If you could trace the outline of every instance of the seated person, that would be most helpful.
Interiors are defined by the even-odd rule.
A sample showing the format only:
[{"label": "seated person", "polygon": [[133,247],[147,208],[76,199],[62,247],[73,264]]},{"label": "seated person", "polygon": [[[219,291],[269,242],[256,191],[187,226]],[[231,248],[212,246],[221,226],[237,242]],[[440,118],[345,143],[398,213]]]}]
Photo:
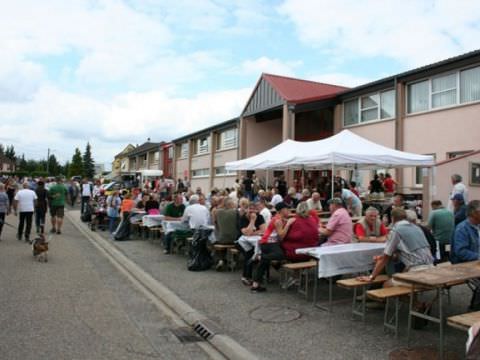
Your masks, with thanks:
[{"label": "seated person", "polygon": [[157,194],[153,194],[150,198],[145,204],[145,211],[150,215],[155,215],[159,214],[160,203],[158,201],[158,196]]},{"label": "seated person", "polygon": [[141,198],[136,204],[136,208],[138,209],[145,210],[146,203],[150,200],[150,196],[147,194],[143,194]]},{"label": "seated person", "polygon": [[[183,203],[183,198],[181,194],[175,194],[174,201],[169,203],[165,208],[164,213],[164,220],[169,221],[177,221],[181,220],[185,210],[185,206]],[[168,255],[171,251],[171,249],[173,238],[173,232],[168,232],[164,237],[164,253]]]},{"label": "seated person", "polygon": [[188,222],[189,227],[193,230],[198,229],[202,226],[207,226],[209,223],[210,214],[207,208],[199,203],[200,197],[196,194],[190,196],[189,202],[189,206],[186,207],[182,217],[182,222]]},{"label": "seated person", "polygon": [[261,286],[265,273],[269,269],[271,260],[284,260],[284,255],[280,243],[285,237],[291,226],[296,220],[295,218],[289,218],[289,208],[282,202],[278,202],[275,208],[277,212],[269,224],[259,243],[261,251],[259,258],[259,263],[255,272],[253,282],[251,288],[251,292],[261,292],[266,291],[266,288]]},{"label": "seated person", "polygon": [[480,228],[480,200],[473,200],[468,203],[466,211],[467,219],[460,223],[456,228],[452,239],[450,259],[452,263],[459,263],[477,260],[480,258],[479,248],[480,238],[479,230]]},{"label": "seated person", "polygon": [[235,206],[234,200],[230,198],[226,198],[224,201],[224,208],[218,209],[216,212],[215,219],[216,239],[216,243],[221,244],[234,244],[238,237],[238,212]]},{"label": "seated person", "polygon": [[313,192],[312,195],[313,196],[306,201],[309,209],[310,210],[322,211],[323,209],[322,205],[321,200],[320,194],[317,192]]},{"label": "seated person", "polygon": [[261,199],[257,204],[257,209],[259,213],[263,218],[267,227],[270,222],[272,217],[272,215],[271,211],[267,208],[266,203],[267,202],[263,199]]},{"label": "seated person", "polygon": [[[257,235],[259,236],[263,235],[266,229],[266,225],[263,216],[259,214],[257,209],[254,203],[249,203],[247,212],[238,210],[239,214],[238,227],[240,230],[240,235],[251,236]],[[245,285],[251,285],[252,281],[253,265],[252,260],[255,250],[254,248],[246,252],[241,246],[238,247],[244,257],[244,263],[243,272],[241,280]]]},{"label": "seated person", "polygon": [[357,222],[354,226],[354,231],[355,235],[359,242],[385,242],[388,231],[384,224],[380,220],[379,215],[379,211],[373,207],[369,207],[366,211],[364,217]]},{"label": "seated person", "polygon": [[319,231],[318,229],[319,219],[315,210],[310,210],[306,202],[301,202],[297,205],[295,219],[288,232],[281,243],[281,246],[284,252],[286,259],[295,262],[310,260],[310,256],[303,254],[295,254],[296,249],[318,246],[319,240]]},{"label": "seated person", "polygon": [[464,199],[463,194],[454,194],[451,200],[453,205],[454,215],[455,227],[467,218],[466,213],[466,206],[464,202]]},{"label": "seated person", "polygon": [[393,201],[391,205],[389,205],[385,211],[383,218],[384,224],[385,222],[387,226],[392,224],[392,220],[391,215],[392,210],[396,208],[400,208],[406,210],[407,210],[407,208],[404,204],[404,200],[402,195],[398,194],[394,196],[392,201]]},{"label": "seated person", "polygon": [[[400,208],[395,208],[391,214],[394,225],[388,237],[384,251],[382,256],[375,257],[375,267],[370,276],[361,276],[357,278],[362,281],[372,281],[383,271],[386,265],[396,257],[404,266],[405,271],[417,271],[429,268],[433,266],[433,258],[431,254],[430,247],[421,229],[416,225],[411,223],[406,220],[406,211]],[[406,286],[410,285],[391,279],[384,284],[385,287],[397,285]]]},{"label": "seated person", "polygon": [[430,246],[431,253],[434,259],[434,263],[436,260],[436,258],[437,244],[430,229],[418,222],[418,218],[417,213],[413,210],[408,209],[410,210],[405,210],[406,212],[407,219],[410,223],[414,224],[420,228],[424,234]]},{"label": "seated person", "polygon": [[327,241],[321,245],[326,246],[333,245],[351,243],[353,236],[353,225],[352,220],[347,210],[343,207],[343,203],[342,199],[336,197],[328,201],[331,216],[326,226],[321,225],[319,229],[321,235],[327,237]]},{"label": "seated person", "polygon": [[284,203],[290,208],[295,208],[298,202],[298,201],[296,198],[296,191],[294,187],[290,187],[287,194],[283,200]]}]

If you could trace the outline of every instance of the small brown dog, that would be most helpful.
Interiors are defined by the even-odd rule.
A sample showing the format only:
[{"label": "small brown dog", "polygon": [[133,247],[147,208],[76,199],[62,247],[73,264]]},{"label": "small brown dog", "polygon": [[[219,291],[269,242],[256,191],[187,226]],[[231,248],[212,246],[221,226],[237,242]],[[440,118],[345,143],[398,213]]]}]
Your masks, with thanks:
[{"label": "small brown dog", "polygon": [[44,234],[40,234],[37,238],[35,238],[32,244],[33,255],[38,261],[43,262],[48,262],[48,244],[49,244],[46,240]]}]

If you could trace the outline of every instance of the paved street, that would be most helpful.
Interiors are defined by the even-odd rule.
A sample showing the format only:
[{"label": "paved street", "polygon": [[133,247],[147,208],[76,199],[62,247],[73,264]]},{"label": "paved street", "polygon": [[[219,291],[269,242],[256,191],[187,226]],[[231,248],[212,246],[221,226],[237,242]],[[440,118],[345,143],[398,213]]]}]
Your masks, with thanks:
[{"label": "paved street", "polygon": [[[72,359],[209,359],[207,355],[195,342],[182,344],[172,332],[179,326],[156,307],[122,275],[67,221],[62,236],[55,235],[50,241],[49,263],[39,263],[32,258],[31,245],[15,240],[14,229],[5,226],[0,243],[0,358],[5,360]],[[17,218],[10,214],[6,222],[16,225]]]}]

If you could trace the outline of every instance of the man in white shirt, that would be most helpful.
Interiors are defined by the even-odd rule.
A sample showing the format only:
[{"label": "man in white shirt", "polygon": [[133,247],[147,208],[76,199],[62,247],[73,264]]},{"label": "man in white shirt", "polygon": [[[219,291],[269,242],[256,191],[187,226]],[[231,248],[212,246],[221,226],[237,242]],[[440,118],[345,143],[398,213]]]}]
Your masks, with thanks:
[{"label": "man in white shirt", "polygon": [[320,195],[318,192],[313,192],[312,197],[307,200],[307,205],[310,211],[311,210],[315,210],[322,211],[323,209],[321,202]]},{"label": "man in white shirt", "polygon": [[272,197],[271,204],[274,208],[278,203],[283,202],[283,197],[279,194],[277,189],[272,189],[273,196]]},{"label": "man in white shirt", "polygon": [[30,235],[32,223],[32,219],[35,207],[37,196],[35,192],[29,189],[29,185],[27,181],[23,183],[23,188],[16,193],[14,200],[14,204],[13,204],[15,215],[19,214],[19,221],[17,233],[17,240],[21,240],[24,229],[26,222],[25,235],[25,241],[30,243]]},{"label": "man in white shirt", "polygon": [[258,210],[258,212],[264,219],[266,226],[269,224],[272,217],[271,211],[266,207],[266,203],[264,199],[260,199],[257,206]]},{"label": "man in white shirt", "polygon": [[199,228],[202,226],[207,226],[209,223],[209,212],[207,208],[199,203],[199,196],[195,194],[190,197],[189,206],[187,206],[184,212],[182,219],[183,222],[188,222],[190,229],[194,230]]},{"label": "man in white shirt", "polygon": [[466,186],[462,183],[462,178],[459,174],[455,174],[451,176],[451,181],[453,186],[452,190],[450,194],[448,205],[448,210],[453,211],[454,208],[452,200],[453,198],[456,194],[460,194],[463,196],[464,202],[466,205],[468,202],[468,190]]},{"label": "man in white shirt", "polygon": [[92,185],[88,182],[87,178],[84,178],[81,185],[81,214],[83,214],[86,210],[88,203],[91,199],[93,194],[92,193]]}]

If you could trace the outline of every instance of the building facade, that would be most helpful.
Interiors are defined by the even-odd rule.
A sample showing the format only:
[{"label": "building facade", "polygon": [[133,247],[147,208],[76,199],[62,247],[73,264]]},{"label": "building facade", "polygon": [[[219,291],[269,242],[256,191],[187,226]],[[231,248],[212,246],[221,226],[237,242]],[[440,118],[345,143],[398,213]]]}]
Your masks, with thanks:
[{"label": "building facade", "polygon": [[129,173],[129,162],[128,153],[134,150],[136,148],[132,144],[128,144],[121,152],[116,155],[115,154],[114,160],[112,163],[112,172],[111,177],[114,178],[118,177],[125,173]]},{"label": "building facade", "polygon": [[236,172],[232,173],[225,170],[225,163],[229,161],[234,161],[238,159],[238,131],[239,119],[235,118],[177,139],[173,140],[174,166],[175,179],[187,179],[190,183],[191,188],[194,189],[201,187],[203,191],[208,191],[214,187],[220,188],[231,187],[235,181],[237,175]]},{"label": "building facade", "polygon": [[16,166],[15,161],[10,160],[8,157],[2,154],[0,154],[0,174],[7,174],[14,173],[16,170]]},{"label": "building facade", "polygon": [[143,170],[161,170],[161,164],[160,157],[161,147],[163,143],[150,142],[150,138],[148,141],[141,145],[137,147],[128,153],[129,165],[129,172],[137,172]]}]

